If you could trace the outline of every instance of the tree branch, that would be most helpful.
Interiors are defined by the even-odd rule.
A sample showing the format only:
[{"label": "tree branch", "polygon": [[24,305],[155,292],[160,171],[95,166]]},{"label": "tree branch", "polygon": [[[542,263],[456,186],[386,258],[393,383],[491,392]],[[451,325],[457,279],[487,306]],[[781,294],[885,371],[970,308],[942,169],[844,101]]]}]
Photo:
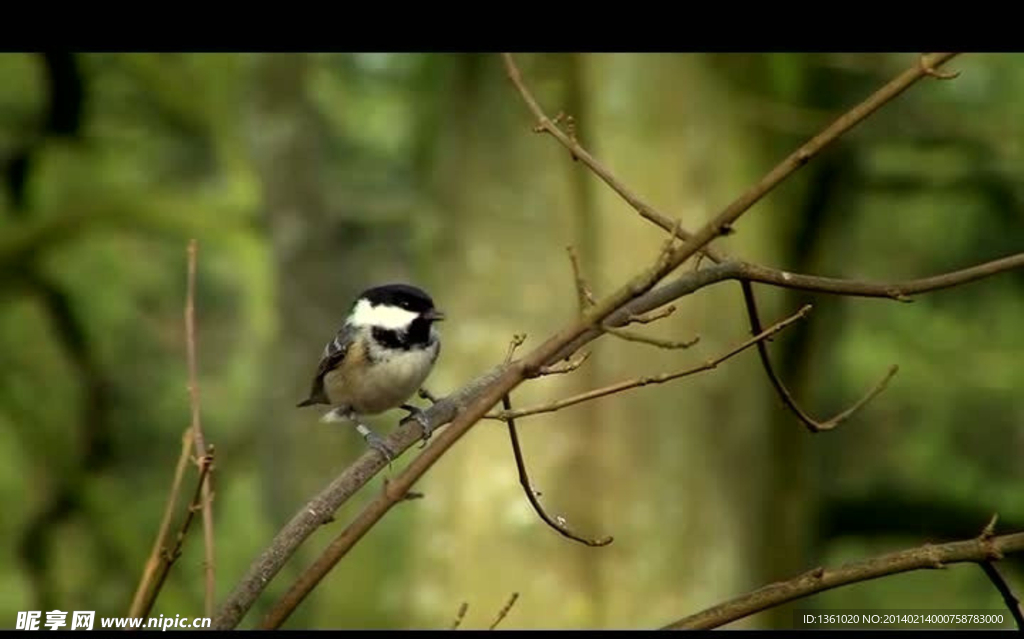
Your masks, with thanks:
[{"label": "tree branch", "polygon": [[625,381],[565,398],[547,404],[512,411],[507,408],[502,412],[485,416],[490,419],[506,421],[521,417],[556,411],[566,407],[647,385],[663,383],[716,368],[720,364],[750,347],[768,339],[793,323],[805,317],[812,309],[811,305],[806,305],[796,313],[780,321],[716,358],[708,361],[701,365],[677,372],[643,377]]},{"label": "tree branch", "polygon": [[[543,522],[560,534],[570,539],[591,547],[601,547],[612,543],[614,537],[608,536],[596,539],[582,537],[569,529],[562,517],[551,518],[539,502],[538,494],[531,486],[513,418],[508,418],[506,421],[508,426],[509,434],[519,476],[520,483],[532,507]],[[511,400],[507,394],[503,399],[503,406],[506,412],[511,412]]]},{"label": "tree branch", "polygon": [[848,564],[833,570],[818,568],[787,581],[772,584],[667,625],[662,629],[705,629],[716,628],[770,608],[817,593],[854,583],[862,582],[890,575],[922,569],[942,568],[949,564],[968,562],[980,562],[995,558],[1001,554],[1024,551],[1024,532],[985,539],[981,537],[969,540],[936,545],[924,545],[920,547],[888,554],[875,558]]},{"label": "tree branch", "polygon": [[489,627],[489,630],[495,630],[497,627],[507,616],[516,602],[519,596],[519,592],[513,592],[508,601],[498,613],[495,619]]},{"label": "tree branch", "polygon": [[1024,612],[1022,612],[1021,603],[1019,599],[997,568],[994,562],[990,560],[986,560],[978,563],[986,575],[996,588],[1002,597],[1014,620],[1019,630],[1024,630]]},{"label": "tree branch", "polygon": [[736,271],[732,279],[736,279],[762,283],[784,288],[848,296],[886,298],[907,302],[911,296],[953,287],[974,281],[1024,266],[1024,252],[1012,255],[963,269],[929,277],[901,282],[885,283],[814,276],[791,273],[745,262],[736,263]]},{"label": "tree branch", "polygon": [[128,615],[133,618],[146,617],[159,592],[152,585],[163,578],[157,578],[157,570],[163,565],[161,561],[165,556],[164,551],[170,531],[170,526],[174,511],[178,501],[180,490],[184,477],[184,472],[190,458],[190,451],[193,445],[193,429],[187,429],[182,438],[182,450],[175,471],[160,527],[130,607]]},{"label": "tree branch", "polygon": [[451,630],[457,630],[461,624],[468,610],[468,602],[463,602],[459,607],[455,618],[452,623],[450,627]]},{"label": "tree branch", "polygon": [[[802,410],[778,376],[771,363],[765,342],[761,341],[757,345],[759,356],[768,377],[783,402],[812,433],[831,430],[850,417],[885,389],[891,379],[898,372],[898,366],[892,365],[884,378],[862,398],[847,409],[825,421],[819,422]],[[762,330],[755,298],[750,283],[746,281],[741,281],[741,285],[752,333],[757,334]]]},{"label": "tree branch", "polygon": [[191,422],[196,462],[201,468],[202,511],[205,557],[205,589],[204,608],[206,617],[213,617],[215,590],[213,514],[212,509],[212,447],[207,448],[200,421],[200,398],[198,380],[196,354],[195,305],[195,285],[198,244],[194,239],[189,242],[188,249],[187,297],[185,311],[185,320],[191,415]]},{"label": "tree branch", "polygon": [[[1016,595],[996,566],[994,560],[1002,557],[989,558],[978,563],[1002,597],[1013,618],[1019,630],[1024,630],[1024,611],[1022,611],[1020,599]],[[998,520],[998,514],[994,514],[983,530],[980,537],[984,541],[991,540],[994,536],[995,527]]]},{"label": "tree branch", "polygon": [[155,575],[152,594],[146,598],[140,616],[144,618],[149,615],[159,593],[162,589],[171,568],[181,554],[181,549],[196,512],[202,510],[203,490],[208,485],[209,473],[213,464],[213,453],[204,456],[199,462],[200,466],[196,488],[187,509],[185,518],[175,537],[175,545],[170,549],[161,546],[161,563]]}]

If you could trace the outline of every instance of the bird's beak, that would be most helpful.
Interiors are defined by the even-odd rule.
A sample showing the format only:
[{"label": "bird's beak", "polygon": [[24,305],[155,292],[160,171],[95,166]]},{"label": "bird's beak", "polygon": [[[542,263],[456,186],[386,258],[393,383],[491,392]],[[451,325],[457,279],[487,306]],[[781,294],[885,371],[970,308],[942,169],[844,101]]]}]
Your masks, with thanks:
[{"label": "bird's beak", "polygon": [[436,309],[432,309],[423,316],[430,321],[443,321],[445,318],[445,314],[441,311]]}]

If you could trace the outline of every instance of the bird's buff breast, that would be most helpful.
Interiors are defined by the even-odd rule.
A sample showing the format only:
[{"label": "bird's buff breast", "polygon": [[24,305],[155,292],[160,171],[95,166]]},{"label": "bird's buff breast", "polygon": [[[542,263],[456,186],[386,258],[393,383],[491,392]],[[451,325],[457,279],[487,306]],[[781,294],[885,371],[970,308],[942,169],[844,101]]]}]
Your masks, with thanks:
[{"label": "bird's buff breast", "polygon": [[399,406],[417,392],[430,371],[435,352],[430,350],[397,353],[363,370],[362,374],[344,373],[339,370],[330,371],[324,377],[324,387],[332,405],[350,405],[356,413],[369,415],[380,413]]}]

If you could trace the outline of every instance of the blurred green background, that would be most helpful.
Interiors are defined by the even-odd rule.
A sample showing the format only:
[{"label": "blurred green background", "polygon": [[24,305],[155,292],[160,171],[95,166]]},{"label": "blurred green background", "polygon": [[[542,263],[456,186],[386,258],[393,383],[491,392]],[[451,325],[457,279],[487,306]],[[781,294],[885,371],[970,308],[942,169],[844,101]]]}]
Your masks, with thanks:
[{"label": "blurred green background", "polygon": [[[444,395],[501,360],[513,333],[526,332],[530,347],[574,317],[576,300],[565,246],[576,245],[596,294],[607,293],[649,262],[663,238],[552,140],[530,133],[532,122],[495,54],[21,54],[0,54],[0,496],[0,625],[13,628],[18,610],[96,610],[99,616],[125,615],[156,532],[189,414],[183,324],[187,240],[199,240],[197,312],[203,425],[216,456],[216,600],[222,601],[278,528],[363,449],[353,429],[318,423],[318,411],[297,409],[319,355],[359,290],[384,280],[408,280],[428,288],[448,315],[441,358],[427,387]],[[1024,393],[1024,272],[1014,272],[900,303],[758,289],[765,324],[813,302],[813,315],[771,344],[779,371],[812,415],[829,417],[857,399],[895,362],[902,368],[889,389],[837,431],[812,436],[780,405],[751,351],[702,376],[604,399],[519,423],[527,462],[548,509],[585,535],[615,535],[609,548],[585,548],[556,535],[536,518],[521,492],[504,426],[481,422],[416,485],[426,498],[396,507],[335,569],[284,627],[447,628],[462,601],[470,603],[463,628],[486,627],[513,591],[521,593],[503,628],[650,628],[811,568],[914,545],[974,536],[997,510],[1001,531],[1024,528]],[[831,147],[744,217],[722,247],[754,262],[824,275],[893,280],[936,274],[1024,250],[1024,55],[963,55],[948,66],[963,73],[952,82],[925,80]],[[517,56],[526,80],[548,112],[573,115],[578,139],[638,194],[694,229],[820,128],[917,59],[911,54],[540,54]],[[748,332],[738,285],[728,282],[684,299],[672,317],[642,330],[667,339],[703,338],[691,351],[666,351],[604,337],[578,373],[528,382],[512,396],[518,408],[633,376],[691,367],[743,340]],[[799,602],[799,608],[1006,609],[978,567],[962,565],[855,585]],[[197,522],[153,612],[202,616],[202,536]],[[241,625],[249,628],[382,483],[379,476],[301,549]],[[734,628],[793,627],[791,606],[735,623]],[[371,422],[381,432],[395,427],[398,411]],[[1006,561],[1008,579],[1024,585],[1019,562]]]}]

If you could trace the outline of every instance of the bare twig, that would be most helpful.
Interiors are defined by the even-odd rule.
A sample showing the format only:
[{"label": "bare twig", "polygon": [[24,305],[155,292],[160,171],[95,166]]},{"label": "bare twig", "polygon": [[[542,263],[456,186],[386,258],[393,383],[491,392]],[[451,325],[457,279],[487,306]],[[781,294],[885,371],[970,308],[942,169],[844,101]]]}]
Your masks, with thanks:
[{"label": "bare twig", "polygon": [[457,630],[461,624],[468,610],[469,605],[468,602],[463,602],[459,607],[455,618],[452,623],[450,627],[451,630]]},{"label": "bare twig", "polygon": [[525,342],[527,335],[518,333],[514,334],[507,351],[505,360],[506,364],[511,360],[516,350]]},{"label": "bare twig", "polygon": [[144,598],[137,616],[144,618],[148,617],[159,593],[162,589],[172,567],[180,556],[183,543],[196,513],[202,507],[200,505],[203,487],[207,484],[209,470],[211,469],[213,460],[212,448],[210,453],[202,457],[199,461],[199,474],[193,496],[187,508],[185,517],[175,537],[175,542],[173,547],[169,549],[162,545],[160,549],[160,563],[153,575],[153,587],[150,595]]},{"label": "bare twig", "polygon": [[[679,228],[679,235],[689,240],[679,254],[687,257],[700,249],[716,262],[723,261],[724,256],[705,244],[724,231],[743,213],[768,192],[816,155],[825,146],[893,99],[922,78],[934,73],[937,68],[957,55],[952,53],[922,55],[914,65],[895,78],[866,100],[846,113],[779,164],[761,180],[723,211],[700,233],[692,235]],[[667,231],[671,231],[676,224],[669,217],[659,212],[635,195],[573,139],[558,128],[557,123],[548,118],[523,81],[520,72],[511,55],[506,53],[503,57],[508,75],[537,122],[536,130],[548,133],[578,158],[643,217]]]},{"label": "bare twig", "polygon": [[669,305],[669,306],[654,312],[644,315],[635,315],[628,318],[623,326],[633,323],[648,324],[665,318],[673,314],[677,310],[675,305]]},{"label": "bare twig", "polygon": [[158,580],[158,571],[163,564],[164,552],[169,534],[172,517],[178,502],[181,487],[193,444],[193,431],[187,428],[182,437],[182,450],[175,471],[161,523],[149,557],[133,598],[128,615],[133,618],[146,616],[159,593],[153,586]]},{"label": "bare twig", "polygon": [[784,288],[847,296],[886,298],[907,302],[911,296],[950,288],[1024,266],[1024,253],[1019,253],[963,269],[925,278],[892,283],[879,283],[866,281],[813,276],[781,271],[749,263],[735,263],[735,273],[728,278],[762,283]]},{"label": "bare twig", "polygon": [[979,563],[986,575],[1001,595],[1015,622],[1019,630],[1024,630],[1024,611],[1022,611],[1021,602],[1008,583],[998,569],[993,561],[987,560]]},{"label": "bare twig", "polygon": [[571,373],[580,367],[590,356],[590,351],[586,351],[580,356],[571,361],[549,366],[542,366],[538,371],[537,376],[545,376]]},{"label": "bare twig", "polygon": [[[671,341],[645,336],[620,327],[607,327],[603,331],[622,340],[651,345],[665,349],[685,349],[691,347],[699,342],[699,336],[689,341]],[[573,270],[580,315],[588,308],[594,304],[594,299],[590,291],[574,248],[569,245],[568,250]],[[670,306],[647,315],[635,315],[628,318],[623,326],[633,323],[647,324],[669,316],[676,310],[676,306]],[[678,232],[678,221],[673,228],[673,233],[666,241],[659,256],[659,261],[664,259],[670,250]]]},{"label": "bare twig", "polygon": [[772,584],[690,616],[674,621],[662,629],[705,629],[716,628],[770,608],[817,593],[850,584],[915,570],[940,568],[953,563],[980,562],[990,558],[993,552],[1007,553],[1024,551],[1024,532],[987,539],[978,538],[951,543],[923,546],[845,565],[833,570],[818,568],[786,581]]},{"label": "bare twig", "polygon": [[605,332],[623,340],[651,345],[663,349],[686,349],[695,345],[700,341],[700,337],[696,335],[693,339],[686,341],[675,341],[667,340],[641,335],[634,332],[619,328],[605,328]]},{"label": "bare twig", "polygon": [[[195,315],[195,288],[197,253],[198,249],[196,239],[191,239],[188,246],[188,283],[185,313],[185,320],[191,413],[191,426],[196,454],[196,464],[203,464],[208,452],[201,425],[200,414],[200,396],[197,369]],[[203,475],[205,480],[202,484],[202,505],[205,559],[205,590],[204,609],[207,617],[213,617],[215,590],[214,555],[214,543],[211,476],[213,468],[207,468]]]},{"label": "bare twig", "polygon": [[499,612],[496,618],[489,627],[489,630],[494,630],[505,618],[509,613],[517,600],[520,593],[514,592],[506,604]]},{"label": "bare twig", "polygon": [[918,57],[920,67],[925,74],[931,77],[942,80],[951,80],[959,77],[960,73],[959,71],[951,72],[939,72],[927,61],[925,54]]},{"label": "bare twig", "polygon": [[[578,143],[576,139],[562,132],[558,127],[559,119],[550,120],[523,81],[519,70],[510,54],[503,54],[506,70],[510,79],[536,120],[535,132],[544,132],[551,135],[570,151],[573,157],[583,163],[644,218],[652,222],[667,231],[671,231],[675,223],[670,217],[658,211],[630,190]],[[679,236],[689,240],[690,234],[679,228]],[[707,252],[714,254],[715,250],[708,248]]]},{"label": "bare twig", "polygon": [[805,317],[812,309],[811,305],[806,305],[796,313],[780,321],[716,358],[708,361],[701,365],[677,372],[644,377],[625,381],[558,400],[546,404],[512,411],[507,408],[501,412],[486,416],[491,419],[506,421],[520,417],[556,411],[566,407],[650,384],[659,384],[713,369],[728,359],[774,335],[795,322]]},{"label": "bare twig", "polygon": [[574,247],[570,245],[566,247],[567,252],[569,256],[573,271],[575,288],[577,293],[578,309],[579,315],[582,316],[586,309],[595,303],[594,297],[582,273],[579,257]]},{"label": "bare twig", "polygon": [[[757,347],[760,359],[767,375],[773,386],[784,403],[812,433],[831,430],[850,417],[885,389],[888,383],[898,371],[898,366],[894,365],[890,367],[887,373],[880,382],[858,401],[848,408],[827,420],[819,422],[802,410],[778,376],[771,363],[765,342],[758,342]],[[756,302],[751,284],[745,281],[740,281],[742,288],[752,334],[759,334],[762,329]]]},{"label": "bare twig", "polygon": [[[521,485],[532,507],[543,522],[560,534],[570,539],[591,547],[600,547],[608,545],[613,541],[613,537],[609,536],[595,539],[583,537],[570,530],[562,517],[553,518],[548,514],[540,503],[536,492],[531,486],[513,418],[505,420],[508,426],[509,434]],[[502,401],[505,412],[512,412],[510,397],[506,395]]]},{"label": "bare twig", "polygon": [[[995,559],[1002,559],[1002,553],[993,547],[984,561],[980,561],[979,565],[993,584],[1002,597],[1014,620],[1019,630],[1024,630],[1024,611],[1021,606],[1021,602],[995,564]],[[980,534],[979,539],[983,542],[988,542],[995,537],[995,528],[999,514],[995,513]]]},{"label": "bare twig", "polygon": [[[516,430],[514,420],[510,419],[507,422],[511,441],[520,481],[529,501],[540,518],[548,525],[564,536],[584,544],[592,546],[602,546],[612,542],[612,537],[593,540],[578,536],[566,527],[563,519],[559,517],[557,521],[551,518],[539,503],[538,494],[530,484]],[[523,341],[516,334],[511,344],[505,360],[505,366],[510,362],[515,350]],[[565,369],[557,372],[569,372],[576,369],[586,358],[586,354],[574,365],[570,363]],[[511,410],[511,401],[509,395],[505,395],[501,400],[506,411]]]}]

